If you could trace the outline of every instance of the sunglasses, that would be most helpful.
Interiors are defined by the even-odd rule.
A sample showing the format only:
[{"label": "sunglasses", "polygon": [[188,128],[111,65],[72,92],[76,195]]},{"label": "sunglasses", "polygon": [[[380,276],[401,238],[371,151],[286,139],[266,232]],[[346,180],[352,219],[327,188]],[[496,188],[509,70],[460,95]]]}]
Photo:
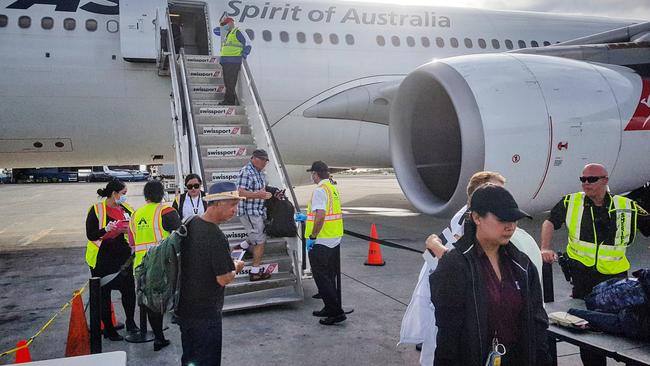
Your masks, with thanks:
[{"label": "sunglasses", "polygon": [[199,189],[201,185],[198,183],[194,184],[190,184],[186,185],[187,189]]},{"label": "sunglasses", "polygon": [[582,176],[580,177],[579,178],[580,182],[585,183],[595,183],[599,180],[603,178],[607,178],[607,176]]}]

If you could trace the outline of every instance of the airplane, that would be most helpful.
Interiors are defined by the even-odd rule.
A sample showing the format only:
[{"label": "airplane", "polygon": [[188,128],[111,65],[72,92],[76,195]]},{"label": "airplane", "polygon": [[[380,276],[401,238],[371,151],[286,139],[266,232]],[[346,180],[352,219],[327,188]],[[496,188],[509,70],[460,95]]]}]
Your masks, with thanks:
[{"label": "airplane", "polygon": [[174,162],[169,106],[170,80],[157,74],[155,25],[166,9],[181,19],[186,53],[218,55],[220,43],[219,20],[226,14],[252,39],[253,50],[247,59],[285,163],[299,171],[316,159],[335,167],[394,167],[402,190],[415,207],[425,213],[443,216],[452,214],[465,200],[465,182],[477,170],[497,170],[508,178],[508,187],[524,209],[536,212],[548,209],[566,192],[578,189],[578,172],[587,161],[603,162],[609,169],[612,192],[632,190],[650,179],[650,165],[640,160],[650,153],[648,141],[650,108],[640,102],[650,95],[648,25],[640,20],[510,11],[345,2],[233,0],[209,1],[115,0],[0,0],[0,127],[0,166],[8,167],[112,165]]}]

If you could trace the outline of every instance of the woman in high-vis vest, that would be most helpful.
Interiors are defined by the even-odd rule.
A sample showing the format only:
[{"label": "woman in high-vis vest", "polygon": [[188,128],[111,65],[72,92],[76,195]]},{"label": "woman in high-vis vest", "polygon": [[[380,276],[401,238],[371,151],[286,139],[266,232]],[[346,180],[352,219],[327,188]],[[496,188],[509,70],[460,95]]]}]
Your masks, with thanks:
[{"label": "woman in high-vis vest", "polygon": [[[148,249],[158,244],[163,239],[169,236],[170,232],[176,229],[182,224],[178,214],[175,209],[162,203],[164,195],[164,188],[161,182],[157,181],[150,181],[145,184],[143,192],[146,201],[145,205],[136,211],[130,224],[131,237],[135,250],[134,268],[137,268],[141,264]],[[154,351],[157,351],[170,344],[169,340],[165,339],[163,331],[163,314],[156,313],[141,305],[141,311],[146,310],[150,324],[155,335],[154,346]]]},{"label": "woman in high-vis vest", "polygon": [[130,260],[132,251],[127,241],[128,222],[134,210],[126,203],[127,188],[124,183],[118,180],[112,180],[102,189],[97,190],[98,195],[104,199],[94,204],[89,208],[86,220],[86,233],[88,240],[86,251],[86,261],[93,277],[100,277],[109,281],[101,287],[102,320],[104,324],[104,337],[114,341],[118,341],[124,338],[116,332],[111,320],[111,290],[120,290],[126,318],[126,328],[130,332],[139,330],[134,321],[135,299],[135,291],[132,264]]},{"label": "woman in high-vis vest", "polygon": [[175,197],[172,207],[177,210],[182,220],[193,215],[202,215],[206,209],[206,203],[203,199],[205,192],[201,190],[201,179],[199,175],[192,173],[185,176],[185,185],[187,192]]}]

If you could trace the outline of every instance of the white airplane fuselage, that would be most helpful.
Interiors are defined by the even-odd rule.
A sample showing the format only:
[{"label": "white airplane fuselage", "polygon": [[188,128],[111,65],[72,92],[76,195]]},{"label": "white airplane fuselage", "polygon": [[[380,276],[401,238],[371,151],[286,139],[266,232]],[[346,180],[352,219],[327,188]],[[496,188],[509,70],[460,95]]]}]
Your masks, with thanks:
[{"label": "white airplane fuselage", "polygon": [[[521,39],[530,48],[531,41],[555,43],[629,25],[631,21],[602,18],[438,7],[379,5],[341,2],[333,3],[245,1],[209,1],[207,12],[213,54],[218,54],[219,37],[212,32],[224,11],[234,18],[238,27],[255,31],[248,62],[286,164],[307,165],[316,160],[323,160],[332,166],[391,166],[386,124],[334,119],[304,118],[303,111],[317,102],[356,85],[400,79],[419,66],[432,60],[467,54],[507,51],[506,40],[512,41],[516,50]],[[116,1],[79,1],[59,1],[69,5],[41,4],[36,1],[0,0],[0,16],[5,15],[8,23],[0,29],[0,128],[0,167],[33,167],[174,162],[170,101],[171,83],[169,77],[158,76],[155,64],[124,61],[120,46],[120,15],[115,13]],[[18,21],[23,15],[32,19],[29,27],[21,28]],[[75,19],[75,30],[64,30],[65,19]],[[53,29],[44,29],[41,23],[45,17],[53,19]],[[86,20],[95,20],[98,25],[95,31],[86,30]],[[298,32],[306,34],[304,43],[297,39]],[[315,33],[323,37],[321,44],[315,41]],[[263,34],[268,31],[272,38],[265,41]],[[441,38],[445,46],[439,47],[436,38]],[[282,39],[282,32],[287,32],[288,40]],[[485,49],[478,43],[485,39]]]}]

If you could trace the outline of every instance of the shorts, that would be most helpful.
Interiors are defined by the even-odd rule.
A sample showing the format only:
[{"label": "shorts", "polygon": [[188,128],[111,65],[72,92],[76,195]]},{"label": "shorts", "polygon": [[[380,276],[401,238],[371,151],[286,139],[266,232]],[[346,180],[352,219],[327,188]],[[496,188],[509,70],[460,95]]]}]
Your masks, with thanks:
[{"label": "shorts", "polygon": [[241,221],[247,233],[247,240],[249,244],[254,245],[261,244],[266,242],[266,235],[264,231],[265,226],[264,223],[264,218],[261,216],[253,216],[245,215],[241,217]]}]

